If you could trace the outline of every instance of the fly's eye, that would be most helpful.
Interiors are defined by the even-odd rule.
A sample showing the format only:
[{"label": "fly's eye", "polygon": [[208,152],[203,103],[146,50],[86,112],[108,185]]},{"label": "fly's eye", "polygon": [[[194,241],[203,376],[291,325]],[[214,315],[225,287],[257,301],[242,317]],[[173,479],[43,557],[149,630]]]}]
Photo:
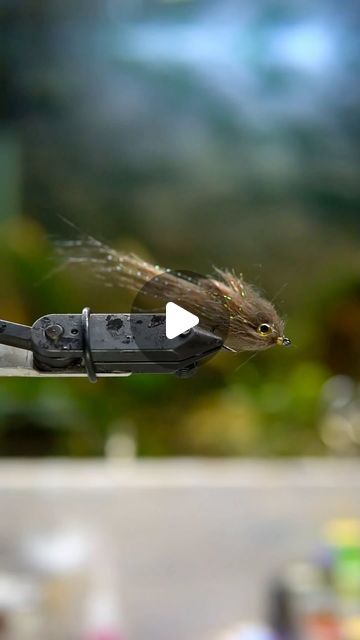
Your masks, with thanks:
[{"label": "fly's eye", "polygon": [[272,331],[272,329],[270,325],[266,323],[263,323],[258,326],[257,331],[261,336],[265,336],[269,335]]}]

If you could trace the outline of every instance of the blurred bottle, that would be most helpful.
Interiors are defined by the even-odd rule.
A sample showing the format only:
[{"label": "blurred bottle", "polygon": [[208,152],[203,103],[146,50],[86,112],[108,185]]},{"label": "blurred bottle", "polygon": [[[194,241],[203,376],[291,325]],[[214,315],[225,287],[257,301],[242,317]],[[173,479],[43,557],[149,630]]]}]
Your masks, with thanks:
[{"label": "blurred bottle", "polygon": [[[79,603],[83,599],[89,567],[91,563],[92,553],[95,544],[89,531],[75,527],[66,525],[58,527],[52,526],[26,535],[21,546],[23,560],[42,585],[42,614],[46,631],[45,640],[61,640],[74,636],[79,627]],[[22,640],[22,636],[18,635],[16,640]]]},{"label": "blurred bottle", "polygon": [[302,640],[342,640],[339,617],[335,598],[322,567],[308,563],[303,563],[292,566],[287,575],[287,583],[294,614],[294,627],[296,631],[294,638]]},{"label": "blurred bottle", "polygon": [[326,539],[331,550],[333,561],[333,581],[335,591],[340,601],[344,616],[360,614],[360,521],[356,520],[337,520],[330,523],[326,530]]},{"label": "blurred bottle", "polygon": [[111,562],[103,546],[101,550],[103,554],[97,554],[91,569],[88,591],[85,597],[85,603],[83,632],[81,636],[81,640],[126,640],[119,582],[117,572],[114,563]]},{"label": "blurred bottle", "polygon": [[269,598],[270,602],[269,611],[267,617],[270,626],[276,634],[277,640],[297,640],[296,626],[293,597],[291,585],[287,584],[286,577],[285,580],[281,579],[274,581],[271,587]]},{"label": "blurred bottle", "polygon": [[41,591],[39,585],[34,581],[22,575],[8,574],[0,574],[0,640],[42,640],[45,638],[41,610]]}]

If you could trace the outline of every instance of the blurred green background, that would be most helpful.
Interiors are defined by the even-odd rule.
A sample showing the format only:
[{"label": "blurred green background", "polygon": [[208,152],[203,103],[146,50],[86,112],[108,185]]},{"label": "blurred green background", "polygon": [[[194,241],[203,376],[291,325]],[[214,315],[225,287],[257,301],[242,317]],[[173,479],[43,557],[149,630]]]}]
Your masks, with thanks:
[{"label": "blurred green background", "polygon": [[45,313],[78,312],[87,304],[96,312],[129,311],[132,296],[94,281],[90,272],[68,269],[54,274],[54,240],[77,237],[61,216],[116,248],[134,251],[165,266],[209,273],[213,266],[233,268],[275,299],[279,310],[287,319],[287,333],[295,343],[291,350],[270,350],[244,364],[247,355],[218,354],[193,379],[181,381],[171,376],[133,376],[125,380],[107,379],[92,387],[86,380],[50,380],[2,379],[0,383],[0,455],[129,456],[239,456],[357,454],[360,450],[360,301],[359,202],[360,103],[358,35],[360,12],[356,2],[341,4],[328,0],[315,3],[265,0],[78,0],[0,0],[0,271],[0,318],[30,323]]}]

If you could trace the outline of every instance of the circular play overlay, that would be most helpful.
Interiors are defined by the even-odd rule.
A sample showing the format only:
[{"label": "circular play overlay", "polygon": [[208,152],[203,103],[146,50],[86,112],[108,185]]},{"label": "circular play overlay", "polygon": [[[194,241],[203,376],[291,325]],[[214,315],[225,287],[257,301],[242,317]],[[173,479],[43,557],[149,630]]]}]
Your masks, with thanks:
[{"label": "circular play overlay", "polygon": [[[156,332],[156,339],[162,343],[166,349],[177,351],[183,347],[184,341],[189,340],[189,349],[192,334],[199,329],[215,335],[225,341],[228,333],[230,322],[230,312],[222,305],[221,319],[217,317],[216,308],[216,300],[220,301],[221,293],[217,288],[214,281],[198,273],[186,270],[167,270],[161,272],[153,278],[149,279],[139,290],[133,301],[130,318],[131,330],[139,350],[147,361],[151,360],[146,335],[151,336],[151,329],[154,329],[153,336]],[[181,331],[182,311],[195,315],[199,320],[198,324],[192,329]],[[149,321],[149,325],[139,338],[139,313],[153,314]],[[177,336],[171,339],[166,337],[166,325],[170,322],[177,322],[180,331]],[[166,316],[167,311],[166,306],[168,302],[179,306],[179,318],[176,317],[176,312]],[[166,361],[163,361],[163,368],[173,370],[173,366],[166,365]],[[216,354],[215,350],[209,357]]]}]

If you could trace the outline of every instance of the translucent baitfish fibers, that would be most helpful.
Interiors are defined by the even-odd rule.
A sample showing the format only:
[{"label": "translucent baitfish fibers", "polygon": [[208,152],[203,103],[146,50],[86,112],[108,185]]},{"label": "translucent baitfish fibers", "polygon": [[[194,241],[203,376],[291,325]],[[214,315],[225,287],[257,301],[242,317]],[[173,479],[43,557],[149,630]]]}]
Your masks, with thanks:
[{"label": "translucent baitfish fibers", "polygon": [[106,283],[138,292],[146,285],[146,292],[159,300],[176,302],[199,317],[201,327],[210,331],[224,339],[225,347],[234,352],[263,350],[275,345],[290,345],[290,340],[284,336],[284,324],[272,303],[266,299],[251,285],[244,281],[243,277],[227,270],[216,269],[213,276],[203,277],[192,274],[173,271],[145,261],[133,254],[121,253],[89,236],[84,240],[59,243],[59,251],[65,264],[81,264],[93,270],[95,275]]}]

